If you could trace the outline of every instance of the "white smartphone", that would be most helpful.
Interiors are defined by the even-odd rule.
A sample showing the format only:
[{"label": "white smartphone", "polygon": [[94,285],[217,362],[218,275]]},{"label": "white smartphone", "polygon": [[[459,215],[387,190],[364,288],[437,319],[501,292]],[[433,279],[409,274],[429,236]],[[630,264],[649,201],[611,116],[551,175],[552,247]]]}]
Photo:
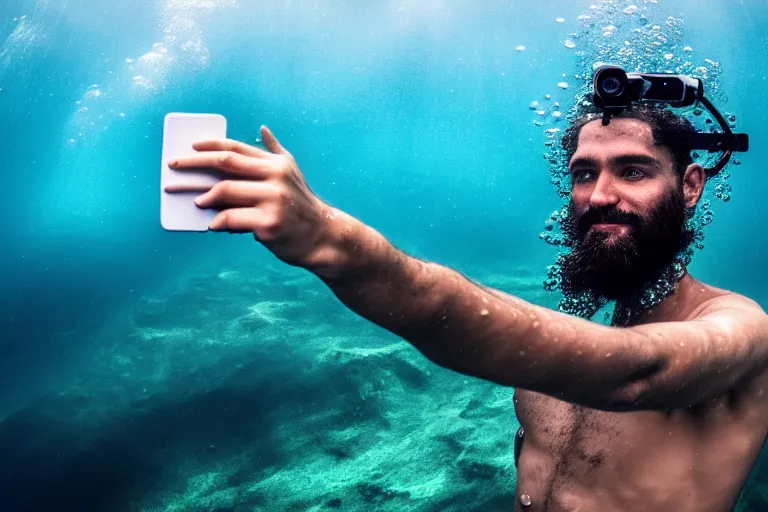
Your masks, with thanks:
[{"label": "white smartphone", "polygon": [[212,209],[201,209],[193,201],[202,192],[166,192],[165,188],[170,185],[212,186],[222,178],[212,171],[203,169],[178,171],[171,169],[167,165],[170,161],[197,153],[192,146],[194,142],[210,139],[226,139],[226,119],[220,114],[169,113],[164,118],[161,164],[161,226],[168,231],[208,231],[208,227],[213,219],[219,212]]}]

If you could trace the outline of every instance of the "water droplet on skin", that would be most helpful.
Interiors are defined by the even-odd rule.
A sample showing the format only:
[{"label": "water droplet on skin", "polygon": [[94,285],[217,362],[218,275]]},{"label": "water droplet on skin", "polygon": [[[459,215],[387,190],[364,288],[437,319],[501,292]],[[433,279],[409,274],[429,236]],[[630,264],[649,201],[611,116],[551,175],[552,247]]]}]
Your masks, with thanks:
[{"label": "water droplet on skin", "polygon": [[490,313],[488,309],[484,308],[480,311],[480,315],[483,316],[488,316]]}]

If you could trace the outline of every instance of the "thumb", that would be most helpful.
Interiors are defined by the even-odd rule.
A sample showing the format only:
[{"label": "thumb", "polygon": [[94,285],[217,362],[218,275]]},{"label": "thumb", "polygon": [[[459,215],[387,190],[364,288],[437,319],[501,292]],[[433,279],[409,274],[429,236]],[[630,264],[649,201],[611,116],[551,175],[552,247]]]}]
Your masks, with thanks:
[{"label": "thumb", "polygon": [[272,132],[265,126],[261,126],[261,134],[262,140],[265,146],[270,152],[278,154],[288,154],[288,152],[279,142]]}]

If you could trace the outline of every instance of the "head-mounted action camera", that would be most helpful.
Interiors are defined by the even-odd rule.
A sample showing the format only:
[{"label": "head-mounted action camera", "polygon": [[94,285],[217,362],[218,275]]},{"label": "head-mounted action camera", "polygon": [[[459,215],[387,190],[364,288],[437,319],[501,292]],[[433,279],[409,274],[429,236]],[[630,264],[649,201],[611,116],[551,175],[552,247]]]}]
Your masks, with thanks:
[{"label": "head-mounted action camera", "polygon": [[650,102],[665,103],[677,108],[690,106],[699,102],[708,110],[721,126],[723,133],[698,133],[694,135],[675,134],[674,143],[695,149],[706,150],[711,153],[723,151],[723,155],[715,166],[705,170],[708,177],[716,175],[726,166],[733,152],[747,152],[749,147],[749,139],[747,134],[736,134],[732,132],[725,119],[709,100],[704,97],[704,89],[702,80],[679,74],[661,74],[627,73],[620,67],[607,65],[598,68],[594,75],[593,82],[594,90],[592,100],[594,105],[603,111],[603,125],[609,124],[611,116],[632,108],[632,102]]}]

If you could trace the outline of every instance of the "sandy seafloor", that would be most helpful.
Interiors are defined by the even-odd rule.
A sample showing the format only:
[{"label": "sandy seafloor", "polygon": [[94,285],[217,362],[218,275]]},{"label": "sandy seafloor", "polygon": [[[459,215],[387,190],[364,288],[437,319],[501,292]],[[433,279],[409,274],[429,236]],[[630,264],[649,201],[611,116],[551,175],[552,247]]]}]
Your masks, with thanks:
[{"label": "sandy seafloor", "polygon": [[[514,489],[513,439],[517,426],[510,389],[438,368],[407,343],[348,311],[317,278],[306,272],[276,266],[271,268],[191,269],[183,278],[140,298],[120,316],[106,319],[98,332],[87,334],[98,348],[72,385],[30,404],[0,422],[0,444],[6,448],[0,463],[5,471],[0,493],[10,510],[140,510],[144,511],[345,510],[510,510]],[[541,291],[540,277],[521,270],[522,278],[486,275],[483,283],[532,299]]]}]

